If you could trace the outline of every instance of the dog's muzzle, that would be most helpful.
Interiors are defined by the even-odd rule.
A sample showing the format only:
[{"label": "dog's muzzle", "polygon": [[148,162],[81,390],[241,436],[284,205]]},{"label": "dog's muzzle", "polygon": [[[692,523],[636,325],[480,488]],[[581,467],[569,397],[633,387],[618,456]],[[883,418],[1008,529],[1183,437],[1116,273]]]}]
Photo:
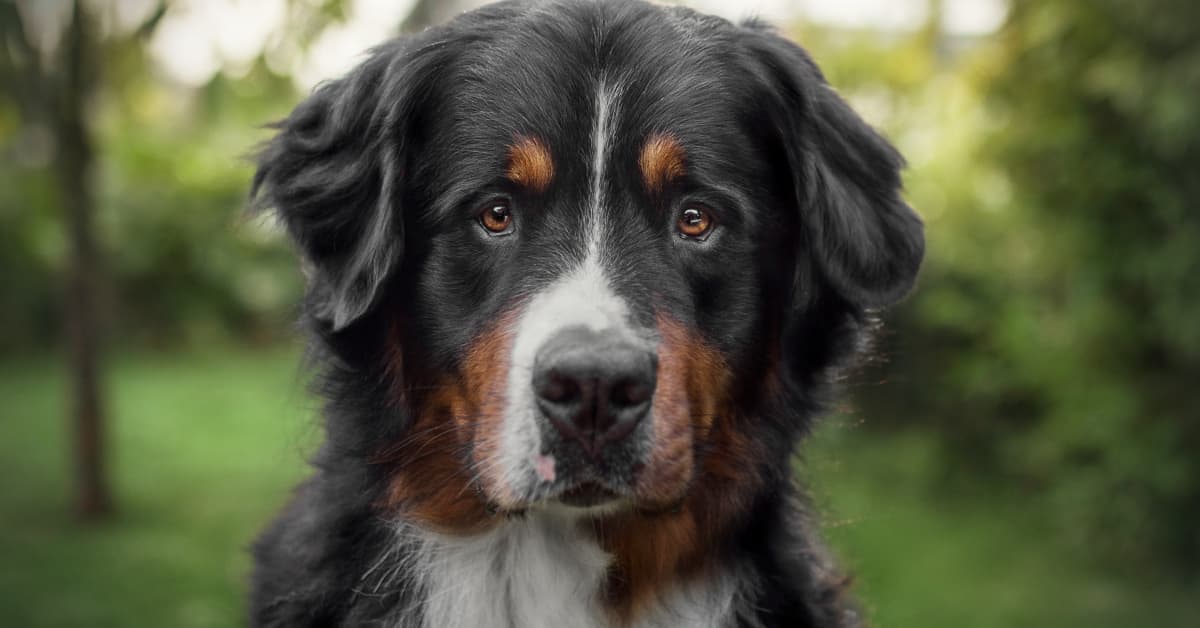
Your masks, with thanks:
[{"label": "dog's muzzle", "polygon": [[649,413],[657,377],[657,357],[655,353],[615,334],[593,331],[583,327],[573,327],[558,332],[541,347],[535,359],[532,385],[537,407],[562,439],[576,443],[593,463],[600,464],[606,449],[626,439]]}]

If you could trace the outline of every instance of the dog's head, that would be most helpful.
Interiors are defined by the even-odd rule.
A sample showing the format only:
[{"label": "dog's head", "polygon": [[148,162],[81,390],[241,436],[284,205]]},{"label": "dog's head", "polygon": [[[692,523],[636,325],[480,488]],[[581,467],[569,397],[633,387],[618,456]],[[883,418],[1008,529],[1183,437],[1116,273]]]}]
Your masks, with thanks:
[{"label": "dog's head", "polygon": [[587,510],[670,509],[683,505],[697,487],[731,489],[792,446],[804,396],[844,348],[846,322],[901,298],[913,284],[923,252],[922,224],[900,197],[900,156],[835,94],[804,51],[756,24],[735,25],[686,10],[633,3],[495,4],[436,28],[380,46],[350,75],[320,87],[286,119],[261,156],[255,187],[260,204],[275,208],[311,269],[307,310],[314,332],[339,371],[329,395],[339,416],[330,440],[351,443],[388,471],[383,505],[444,528],[478,525],[486,506],[511,511],[550,503]]}]

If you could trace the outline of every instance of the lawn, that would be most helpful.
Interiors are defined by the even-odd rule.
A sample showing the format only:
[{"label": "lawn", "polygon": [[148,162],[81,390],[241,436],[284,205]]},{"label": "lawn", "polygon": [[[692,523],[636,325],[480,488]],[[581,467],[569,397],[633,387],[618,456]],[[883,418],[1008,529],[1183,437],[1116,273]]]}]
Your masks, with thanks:
[{"label": "lawn", "polygon": [[0,414],[0,561],[0,623],[11,626],[180,627],[234,626],[243,624],[243,594],[248,567],[245,548],[257,529],[284,500],[289,486],[303,471],[304,452],[315,437],[313,414],[293,350],[259,353],[210,353],[118,359],[110,379],[113,467],[118,513],[111,522],[91,527],[72,522],[68,508],[68,460],[65,447],[63,377],[51,363],[9,363],[0,368]]},{"label": "lawn", "polygon": [[1200,616],[1200,582],[1187,584],[1144,574],[1123,573],[1089,562],[1075,550],[1068,549],[1040,516],[1034,499],[1022,498],[984,481],[966,483],[953,500],[932,490],[931,444],[913,435],[882,436],[865,432],[859,423],[833,417],[807,445],[805,469],[810,470],[817,503],[826,526],[826,534],[856,578],[858,590],[874,626],[885,628],[929,627],[1011,628],[1015,627],[1160,628],[1195,627]]},{"label": "lawn", "polygon": [[[104,525],[79,525],[69,517],[64,382],[59,367],[48,358],[0,363],[0,616],[5,626],[180,627],[236,626],[242,624],[248,541],[286,497],[287,488],[303,473],[303,458],[318,436],[295,350],[213,351],[181,355],[139,355],[118,357],[109,379],[114,479],[119,513]],[[921,488],[929,447],[918,438],[877,436],[846,420],[830,420],[810,444],[801,472],[815,488],[831,540],[857,574],[858,588],[877,627],[1191,627],[1200,613],[1200,589],[1176,583],[1149,582],[1085,567],[1042,530],[1038,517],[1015,498],[970,497],[949,501]]]}]

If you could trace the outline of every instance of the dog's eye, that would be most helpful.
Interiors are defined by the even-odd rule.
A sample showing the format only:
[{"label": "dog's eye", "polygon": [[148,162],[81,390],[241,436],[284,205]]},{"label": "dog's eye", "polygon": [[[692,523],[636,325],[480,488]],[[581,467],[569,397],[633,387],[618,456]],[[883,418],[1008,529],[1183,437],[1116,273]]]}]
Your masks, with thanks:
[{"label": "dog's eye", "polygon": [[513,231],[513,218],[511,208],[507,200],[495,200],[486,204],[478,216],[479,223],[490,235],[507,235]]},{"label": "dog's eye", "polygon": [[680,212],[676,226],[680,237],[703,241],[710,235],[715,225],[715,221],[708,209],[700,205],[689,205]]}]

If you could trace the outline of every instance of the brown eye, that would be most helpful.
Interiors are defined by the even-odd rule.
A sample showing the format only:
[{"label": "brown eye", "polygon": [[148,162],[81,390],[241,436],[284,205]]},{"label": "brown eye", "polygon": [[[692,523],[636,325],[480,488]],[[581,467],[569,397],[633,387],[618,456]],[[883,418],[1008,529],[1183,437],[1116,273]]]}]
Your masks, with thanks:
[{"label": "brown eye", "polygon": [[490,233],[496,235],[508,234],[512,231],[513,222],[512,211],[507,201],[492,201],[479,213],[479,222]]},{"label": "brown eye", "polygon": [[678,233],[683,237],[700,240],[706,239],[714,227],[715,223],[710,213],[701,206],[692,205],[687,207],[680,213],[677,224]]}]

